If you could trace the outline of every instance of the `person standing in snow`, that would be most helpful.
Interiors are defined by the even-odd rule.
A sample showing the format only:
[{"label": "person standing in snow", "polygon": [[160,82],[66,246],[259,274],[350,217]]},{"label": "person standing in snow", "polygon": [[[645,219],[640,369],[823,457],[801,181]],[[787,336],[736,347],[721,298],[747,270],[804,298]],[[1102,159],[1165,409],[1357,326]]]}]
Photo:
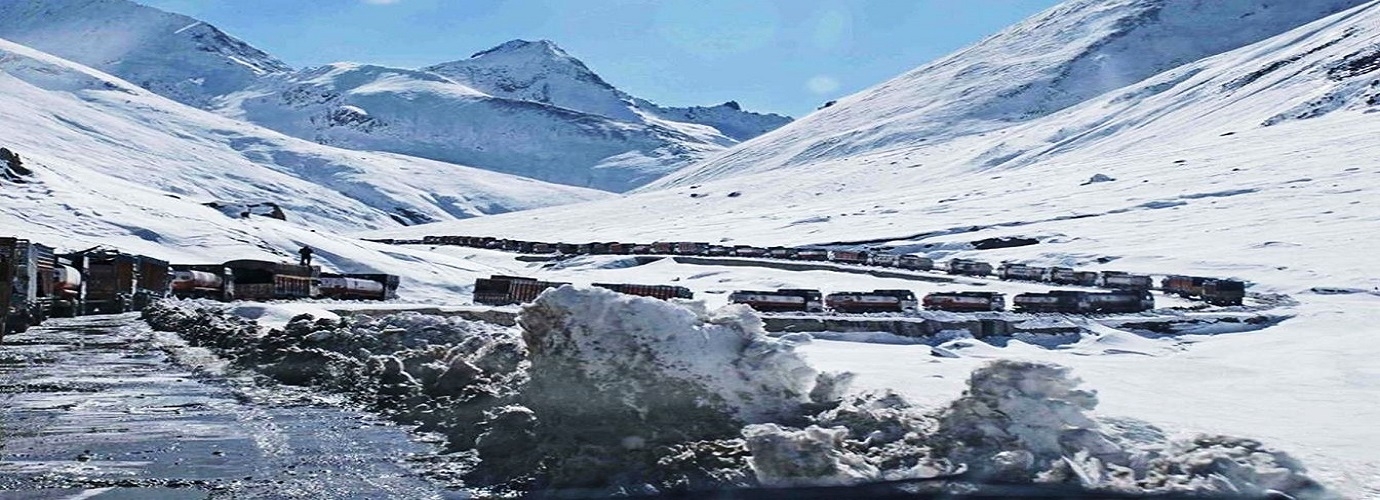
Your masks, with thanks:
[{"label": "person standing in snow", "polygon": [[299,265],[304,266],[309,266],[311,265],[313,250],[308,246],[304,245],[299,251],[300,260]]}]

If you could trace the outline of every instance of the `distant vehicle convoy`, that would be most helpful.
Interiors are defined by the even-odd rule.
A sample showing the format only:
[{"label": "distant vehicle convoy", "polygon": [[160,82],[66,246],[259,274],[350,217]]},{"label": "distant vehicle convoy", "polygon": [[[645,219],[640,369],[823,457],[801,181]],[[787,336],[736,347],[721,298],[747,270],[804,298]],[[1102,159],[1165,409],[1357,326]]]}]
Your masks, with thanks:
[{"label": "distant vehicle convoy", "polygon": [[0,314],[0,338],[11,332],[21,333],[49,318],[99,314],[113,314],[140,310],[157,299],[166,297],[199,298],[225,301],[312,298],[379,300],[394,298],[399,284],[398,276],[383,274],[343,274],[321,273],[319,266],[303,266],[254,260],[236,260],[221,264],[199,265],[174,264],[151,257],[124,253],[113,249],[95,248],[69,253],[56,253],[54,248],[23,239],[0,236]]},{"label": "distant vehicle convoy", "polygon": [[[473,295],[474,303],[497,306],[528,303],[534,300],[545,290],[562,286],[570,283],[541,281],[533,278],[494,275],[488,278],[480,278],[476,280]],[[676,286],[596,283],[592,286],[608,289],[623,294],[651,297],[665,300],[673,298],[693,299],[693,294],[688,288]]]},{"label": "distant vehicle convoy", "polygon": [[[0,318],[5,321],[0,333],[22,331],[51,317],[114,313],[140,309],[160,297],[202,298],[225,301],[318,298],[381,300],[395,297],[400,278],[386,274],[334,274],[321,272],[319,267],[240,259],[219,264],[173,264],[154,258],[100,248],[57,254],[53,248],[18,238],[0,238]],[[705,242],[603,243],[550,243],[463,236],[428,236],[420,240],[374,240],[382,243],[456,245],[523,253],[557,255],[687,255],[833,262],[838,264],[931,271],[936,269],[935,262],[925,256],[893,253],[888,249],[839,249],[713,245]],[[1064,290],[1019,294],[1010,303],[1019,312],[1114,313],[1145,311],[1154,307],[1151,276],[1112,271],[1099,272],[1008,263],[996,268],[986,262],[951,258],[942,269],[949,274],[1104,288],[1110,291]],[[745,304],[760,311],[838,312],[843,313],[904,312],[921,309],[958,312],[1003,311],[1008,305],[1001,293],[973,291],[931,293],[919,300],[908,290],[824,293],[807,289],[784,289],[772,291],[736,291],[729,295],[730,302]],[[1237,280],[1171,275],[1160,281],[1161,291],[1221,306],[1242,305],[1246,284]],[[495,276],[475,282],[475,303],[498,305],[530,302],[545,289],[564,285],[527,278]],[[622,293],[666,299],[693,297],[689,289],[671,285],[595,284]]]},{"label": "distant vehicle convoy", "polygon": [[[743,290],[733,292],[728,296],[729,303],[746,305],[760,312],[785,312],[818,313],[829,311],[846,314],[883,313],[908,313],[918,311],[922,303],[924,309],[955,312],[1005,311],[1005,296],[995,292],[938,292],[927,295],[921,303],[910,290],[876,290],[869,292],[837,292],[826,295],[814,289],[780,289],[775,291]],[[1132,313],[1154,309],[1153,298],[1148,290],[1116,290],[1100,292],[1056,290],[1045,293],[1026,293],[1015,296],[1014,303],[1016,312],[1089,314],[1100,313]],[[540,281],[533,278],[494,275],[489,278],[477,278],[474,290],[474,302],[488,305],[511,305],[528,303],[534,300],[545,290],[562,286],[570,283]],[[694,295],[685,287],[623,284],[593,284],[599,287],[627,294],[663,299],[680,298],[691,299]]]},{"label": "distant vehicle convoy", "polygon": [[[725,246],[701,242],[660,242],[641,244],[611,242],[578,244],[529,242],[486,237],[460,236],[426,236],[420,240],[385,239],[372,241],[391,244],[450,245],[548,255],[669,255],[766,258],[802,261],[820,261],[841,264],[923,271],[934,271],[936,262],[924,256],[892,253],[890,248],[862,250],[781,247]],[[1004,263],[995,269],[990,263],[967,259],[950,259],[942,269],[949,274],[1077,286],[1108,288],[1112,292],[1072,291],[1053,291],[1046,294],[1023,294],[1013,299],[1013,308],[1025,311],[1048,310],[1067,313],[1110,312],[1153,307],[1153,301],[1146,307],[1142,292],[1152,290],[1155,284],[1150,276],[1116,271],[1085,271],[1064,267],[1039,267],[1016,263]],[[1170,275],[1160,282],[1162,291],[1220,306],[1242,305],[1246,283],[1235,280]],[[811,299],[801,292],[820,293],[815,290],[779,290],[775,291],[737,291],[730,296],[730,302],[747,304],[761,311],[791,311],[818,312],[830,307],[822,296]],[[925,309],[964,312],[1005,310],[1006,302],[1002,294],[972,291],[929,294],[921,303]],[[896,306],[880,305],[893,299],[879,297],[876,293],[848,292],[857,296],[840,296],[837,304],[844,309],[889,309],[906,310],[905,300],[896,299]]]}]

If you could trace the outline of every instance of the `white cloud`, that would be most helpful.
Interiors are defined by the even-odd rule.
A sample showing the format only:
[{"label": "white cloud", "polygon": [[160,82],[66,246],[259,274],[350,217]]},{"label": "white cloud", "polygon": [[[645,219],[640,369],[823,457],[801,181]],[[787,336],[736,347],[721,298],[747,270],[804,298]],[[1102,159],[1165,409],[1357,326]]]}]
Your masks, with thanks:
[{"label": "white cloud", "polygon": [[375,5],[386,5],[398,3],[402,0],[361,0],[363,3]]},{"label": "white cloud", "polygon": [[818,94],[827,94],[836,90],[840,87],[840,82],[834,77],[827,75],[816,75],[807,80],[806,87],[809,91]]}]

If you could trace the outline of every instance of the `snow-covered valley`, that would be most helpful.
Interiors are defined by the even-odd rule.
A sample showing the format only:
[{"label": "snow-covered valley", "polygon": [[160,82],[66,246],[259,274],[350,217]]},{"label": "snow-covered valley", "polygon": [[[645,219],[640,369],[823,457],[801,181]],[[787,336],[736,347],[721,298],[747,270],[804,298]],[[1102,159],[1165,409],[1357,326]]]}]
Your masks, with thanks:
[{"label": "snow-covered valley", "polygon": [[[636,283],[686,286],[709,308],[697,321],[651,305],[640,312],[666,320],[667,330],[751,329],[751,318],[715,312],[735,289],[812,288],[830,291],[874,289],[1040,291],[1048,285],[985,280],[933,283],[818,270],[799,271],[592,256],[553,262],[519,260],[509,253],[450,246],[378,244],[362,239],[470,235],[552,242],[704,241],[723,245],[889,247],[898,253],[1154,274],[1185,274],[1242,279],[1256,295],[1287,296],[1267,308],[1272,321],[1258,328],[1161,334],[1088,322],[1076,339],[1044,343],[1027,339],[914,339],[859,331],[785,335],[814,370],[856,372],[855,389],[894,389],[928,411],[948,407],[972,388],[968,375],[996,359],[1062,364],[1098,395],[1093,417],[1140,419],[1180,438],[1199,433],[1244,436],[1288,452],[1342,498],[1380,497],[1380,433],[1366,423],[1380,418],[1379,312],[1380,192],[1380,1],[1073,0],[970,47],[797,120],[745,112],[736,104],[683,108],[662,107],[621,92],[551,42],[510,42],[466,59],[415,70],[346,62],[298,71],[191,18],[131,17],[224,49],[216,51],[158,44],[175,59],[193,52],[209,57],[175,68],[163,60],[117,59],[54,32],[87,32],[90,12],[44,10],[76,0],[0,4],[0,19],[20,17],[55,30],[1,28],[0,65],[0,145],[21,155],[32,175],[0,178],[0,236],[20,236],[69,250],[102,245],[182,263],[207,263],[242,258],[288,261],[297,247],[309,244],[326,270],[399,274],[404,281],[396,304],[317,302],[242,305],[276,328],[304,310],[336,322],[343,310],[470,306],[475,278],[498,273],[576,283]],[[625,304],[594,293],[549,299],[544,322],[568,317],[587,331],[625,327],[648,339],[659,335],[654,325],[578,310],[625,311]],[[972,242],[999,237],[1034,238],[1035,245],[979,250]],[[96,0],[100,15],[133,12],[123,0]],[[184,85],[210,70],[225,87]],[[1157,294],[1159,308],[1188,308],[1190,301]],[[286,221],[259,215],[267,206],[281,211]],[[132,38],[141,55],[159,55]],[[519,336],[521,327],[491,328]]]}]

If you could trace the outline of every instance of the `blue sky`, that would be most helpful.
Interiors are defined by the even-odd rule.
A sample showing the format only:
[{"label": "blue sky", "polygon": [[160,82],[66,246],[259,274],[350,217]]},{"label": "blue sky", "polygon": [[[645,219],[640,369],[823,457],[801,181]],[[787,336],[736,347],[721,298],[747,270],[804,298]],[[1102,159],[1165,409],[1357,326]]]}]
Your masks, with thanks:
[{"label": "blue sky", "polygon": [[1055,0],[389,0],[135,0],[149,5],[201,18],[298,67],[348,61],[407,67],[418,67],[462,58],[512,39],[550,39],[614,85],[634,95],[668,106],[709,105],[737,99],[746,109],[802,116],[827,101],[862,90],[969,44],[1055,4]]}]

